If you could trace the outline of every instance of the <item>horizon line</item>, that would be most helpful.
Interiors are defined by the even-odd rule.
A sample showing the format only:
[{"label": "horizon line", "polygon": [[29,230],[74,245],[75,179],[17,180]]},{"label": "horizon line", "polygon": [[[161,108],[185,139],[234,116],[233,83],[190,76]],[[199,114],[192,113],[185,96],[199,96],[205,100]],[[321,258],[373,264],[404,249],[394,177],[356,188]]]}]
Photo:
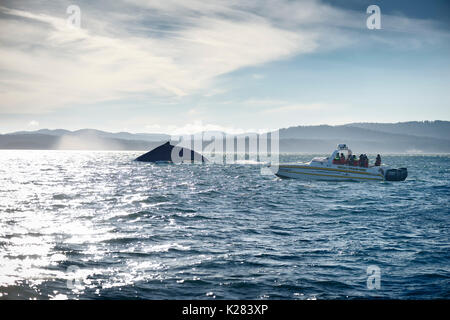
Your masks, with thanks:
[{"label": "horizon line", "polygon": [[66,129],[59,127],[52,129],[49,127],[45,127],[37,129],[31,129],[29,130],[25,129],[16,131],[8,132],[0,132],[0,135],[7,135],[21,133],[34,133],[45,130],[52,131],[62,130],[72,133],[79,131],[88,130],[98,131],[107,133],[118,134],[122,133],[135,134],[147,134],[175,136],[186,135],[193,135],[202,133],[207,132],[219,132],[227,134],[235,134],[254,133],[259,134],[271,132],[278,130],[287,129],[297,127],[318,127],[322,126],[337,127],[345,126],[355,124],[394,124],[417,123],[425,123],[446,122],[450,122],[450,120],[435,119],[437,120],[411,120],[407,121],[387,122],[366,122],[362,121],[356,122],[351,122],[343,124],[328,124],[324,123],[320,124],[301,124],[278,128],[279,129],[270,129],[256,130],[252,129],[244,130],[239,130],[239,132],[230,133],[225,131],[219,130],[205,130],[192,132],[188,132],[180,134],[167,133],[161,132],[145,132],[141,131],[137,132],[129,131],[109,131],[105,130],[86,127],[78,129]]}]

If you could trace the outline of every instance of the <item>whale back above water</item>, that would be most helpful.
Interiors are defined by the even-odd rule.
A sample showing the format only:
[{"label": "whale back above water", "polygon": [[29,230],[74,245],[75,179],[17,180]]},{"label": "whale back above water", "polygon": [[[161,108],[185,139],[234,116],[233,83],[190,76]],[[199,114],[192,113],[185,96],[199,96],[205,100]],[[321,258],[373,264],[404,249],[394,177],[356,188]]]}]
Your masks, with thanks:
[{"label": "whale back above water", "polygon": [[208,160],[200,154],[190,149],[171,145],[169,141],[165,143],[142,155],[135,159],[135,161],[148,162],[167,162],[176,163],[184,161],[201,162],[205,162]]}]

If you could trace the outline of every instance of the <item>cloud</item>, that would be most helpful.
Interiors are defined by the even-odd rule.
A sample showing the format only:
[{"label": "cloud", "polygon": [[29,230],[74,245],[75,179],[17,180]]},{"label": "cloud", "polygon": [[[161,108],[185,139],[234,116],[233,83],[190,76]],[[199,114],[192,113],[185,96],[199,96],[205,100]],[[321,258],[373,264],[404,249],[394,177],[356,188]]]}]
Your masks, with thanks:
[{"label": "cloud", "polygon": [[253,132],[262,133],[272,130],[268,128],[261,128],[257,129],[251,128],[240,128],[236,126],[227,126],[221,125],[214,123],[206,123],[201,120],[193,120],[193,121],[184,123],[179,125],[173,125],[163,126],[152,124],[146,126],[146,128],[153,132],[163,133],[171,135],[175,138],[177,136],[189,135],[194,134],[199,134],[206,131],[211,132],[223,132],[229,134],[240,134],[249,132]]},{"label": "cloud", "polygon": [[33,120],[29,122],[28,125],[28,126],[32,127],[36,127],[39,126],[39,122],[35,120]]},{"label": "cloud", "polygon": [[254,74],[253,73],[252,78],[256,80],[260,80],[265,78],[265,75],[261,74]]},{"label": "cloud", "polygon": [[[80,1],[82,29],[68,28],[66,20],[68,16],[62,5],[46,7],[28,2],[24,10],[0,7],[0,114],[37,113],[53,112],[57,108],[91,105],[105,101],[128,100],[144,96],[172,97],[179,98],[202,92],[207,96],[224,91],[214,87],[214,78],[247,67],[288,58],[297,55],[349,45],[357,40],[353,33],[365,27],[364,11],[359,13],[334,7],[316,0],[292,1],[282,0],[278,1],[234,0],[224,1],[176,0],[127,0],[108,5],[109,10],[105,11],[88,2]],[[422,34],[434,28],[428,21],[422,21],[416,26],[411,19],[383,15],[383,22],[388,26],[395,26],[397,32],[409,32],[420,29]],[[254,74],[255,80],[262,77],[258,74]]]},{"label": "cloud", "polygon": [[214,96],[223,94],[227,92],[227,90],[223,88],[215,88],[210,90],[203,95],[205,97],[212,97]]},{"label": "cloud", "polygon": [[279,107],[264,110],[260,113],[268,115],[271,114],[275,114],[279,115],[283,113],[287,113],[291,115],[296,112],[309,111],[318,111],[325,110],[330,107],[325,104],[319,103],[314,103],[310,104],[301,104],[287,105]]},{"label": "cloud", "polygon": [[284,100],[278,99],[257,98],[256,98],[252,98],[246,100],[242,102],[244,106],[259,107],[269,107],[282,105],[288,103]]},{"label": "cloud", "polygon": [[[0,65],[2,72],[0,83],[0,113],[41,113],[72,104],[93,104],[97,102],[127,98],[144,93],[162,96],[184,96],[206,88],[215,77],[247,66],[260,64],[292,55],[298,52],[307,52],[313,50],[315,45],[313,39],[309,36],[277,28],[264,19],[256,18],[233,21],[225,18],[204,16],[196,19],[195,24],[187,24],[172,34],[161,37],[145,37],[139,34],[123,34],[104,35],[85,29],[67,28],[65,18],[0,7],[1,12],[9,17],[0,21],[1,34]],[[82,10],[82,17],[88,15]]]}]

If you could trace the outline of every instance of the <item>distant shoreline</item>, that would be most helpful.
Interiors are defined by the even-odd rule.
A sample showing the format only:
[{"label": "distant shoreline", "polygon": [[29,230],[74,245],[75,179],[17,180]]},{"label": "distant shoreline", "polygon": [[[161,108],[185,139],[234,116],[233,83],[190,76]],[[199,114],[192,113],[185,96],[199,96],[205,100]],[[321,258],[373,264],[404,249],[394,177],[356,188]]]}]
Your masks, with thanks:
[{"label": "distant shoreline", "polygon": [[[284,153],[327,154],[337,146],[337,144],[346,143],[354,152],[394,154],[450,154],[450,121],[423,121],[392,123],[355,123],[333,126],[326,125],[310,126],[298,126],[280,129],[278,133],[279,137],[279,152]],[[85,129],[74,131],[59,129],[51,130],[45,129],[34,131],[23,131],[0,135],[0,150],[87,150],[110,151],[148,151],[170,140],[171,136],[166,134],[152,133],[107,132],[93,129]],[[227,133],[210,131],[197,133],[194,137],[198,140],[204,136],[223,137]],[[256,137],[256,133],[249,132],[241,134],[230,134],[240,140],[246,137]]]},{"label": "distant shoreline", "polygon": [[[32,152],[43,151],[68,152],[79,152],[88,153],[92,152],[99,153],[105,153],[109,152],[114,153],[140,153],[145,150],[108,150],[70,149],[0,149],[0,152],[9,151],[28,151]],[[381,152],[369,153],[365,152],[369,157],[373,156],[374,157],[379,153],[385,156],[450,156],[450,152],[424,153],[401,153]],[[279,153],[273,153],[280,155],[289,155],[322,156],[327,156],[331,153],[319,152],[281,152]],[[242,155],[246,153],[241,152],[237,152],[236,155]],[[208,153],[204,153],[205,157],[209,155]]]}]

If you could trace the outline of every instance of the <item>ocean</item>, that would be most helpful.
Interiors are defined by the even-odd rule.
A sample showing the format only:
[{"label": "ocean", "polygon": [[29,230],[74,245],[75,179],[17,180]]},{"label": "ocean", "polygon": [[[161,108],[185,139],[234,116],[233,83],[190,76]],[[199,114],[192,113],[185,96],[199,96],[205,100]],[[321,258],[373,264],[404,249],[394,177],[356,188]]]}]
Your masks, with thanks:
[{"label": "ocean", "polygon": [[[384,155],[382,161],[395,167],[408,167],[409,176],[405,182],[329,182],[290,180],[260,174],[260,166],[256,163],[159,165],[132,161],[141,152],[41,151],[4,151],[0,152],[0,299],[450,299],[450,155]],[[315,155],[281,154],[281,161],[308,161]]]}]

